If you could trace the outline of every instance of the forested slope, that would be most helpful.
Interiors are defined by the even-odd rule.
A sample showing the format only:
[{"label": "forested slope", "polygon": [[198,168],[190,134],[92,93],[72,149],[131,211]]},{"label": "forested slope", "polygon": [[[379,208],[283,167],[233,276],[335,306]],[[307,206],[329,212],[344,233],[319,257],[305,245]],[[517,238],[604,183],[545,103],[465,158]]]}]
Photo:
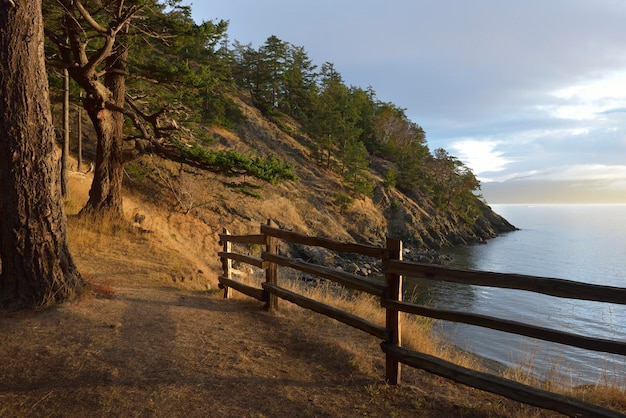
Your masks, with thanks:
[{"label": "forested slope", "polygon": [[384,174],[392,163],[380,157],[371,157],[372,162],[367,173],[372,182],[372,194],[352,198],[340,173],[319,163],[312,148],[312,141],[300,132],[298,122],[286,117],[281,123],[289,125],[289,134],[249,103],[249,97],[233,98],[241,110],[243,117],[233,130],[215,126],[203,128],[216,140],[212,147],[273,157],[292,165],[298,179],[271,185],[249,176],[227,177],[152,156],[146,156],[127,165],[125,188],[153,204],[164,205],[170,210],[205,223],[217,234],[223,226],[235,233],[256,233],[260,224],[271,219],[283,228],[337,239],[382,245],[386,236],[401,238],[412,251],[408,256],[427,261],[437,261],[436,250],[444,246],[481,242],[513,228],[508,222],[493,212],[477,197],[472,203],[480,211],[469,220],[465,212],[453,208],[441,209],[428,197],[418,191],[410,195],[386,184]]}]

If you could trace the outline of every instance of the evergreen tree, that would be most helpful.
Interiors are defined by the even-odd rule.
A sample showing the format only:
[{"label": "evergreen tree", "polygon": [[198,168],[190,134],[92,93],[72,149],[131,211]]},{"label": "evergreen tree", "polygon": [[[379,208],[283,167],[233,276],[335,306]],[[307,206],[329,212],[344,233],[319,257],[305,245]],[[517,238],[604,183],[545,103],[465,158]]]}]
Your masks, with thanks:
[{"label": "evergreen tree", "polygon": [[433,200],[440,209],[445,210],[449,208],[463,211],[467,214],[471,213],[472,209],[476,202],[476,197],[473,193],[480,188],[480,183],[468,167],[455,157],[448,154],[444,148],[435,149],[434,157],[431,162],[431,167],[433,175]]},{"label": "evergreen tree", "polygon": [[430,153],[426,143],[425,133],[420,126],[412,122],[405,116],[404,111],[389,103],[380,104],[374,122],[375,145],[378,153],[391,161],[395,162],[397,173],[396,181],[397,187],[407,192],[414,190],[420,190],[428,193],[430,186],[430,177],[428,173],[427,161],[430,157]]},{"label": "evergreen tree", "polygon": [[371,196],[373,191],[373,186],[372,181],[369,175],[369,154],[364,144],[358,140],[352,140],[347,145],[344,151],[342,161],[344,169],[343,174],[344,179],[348,184],[354,196]]},{"label": "evergreen tree", "polygon": [[261,68],[266,72],[263,77],[265,84],[260,86],[257,99],[266,107],[272,109],[278,109],[283,98],[283,76],[285,72],[287,63],[287,53],[288,45],[272,34],[259,49],[259,55],[260,59],[263,64]]},{"label": "evergreen tree", "polygon": [[[199,26],[194,23],[188,6],[180,6],[181,0],[170,0],[164,3],[157,0],[115,1],[103,4],[75,2],[71,0],[48,1],[47,6],[51,17],[47,33],[58,49],[62,62],[72,77],[88,94],[83,104],[95,128],[97,137],[97,150],[94,176],[88,202],[81,212],[96,218],[109,217],[115,219],[123,218],[121,193],[124,163],[144,153],[155,153],[167,159],[186,162],[200,168],[225,173],[247,173],[269,178],[285,178],[281,175],[291,171],[290,167],[282,167],[278,176],[265,176],[264,171],[274,163],[241,155],[232,161],[226,158],[205,158],[199,153],[183,153],[192,138],[181,135],[173,114],[191,114],[196,107],[193,100],[201,100],[206,109],[216,102],[210,100],[217,90],[228,83],[227,65],[220,67],[216,62],[227,61],[227,55],[222,49],[216,50],[226,30],[226,23],[205,22]],[[213,165],[217,160],[232,162],[233,166]]]},{"label": "evergreen tree", "polygon": [[340,74],[336,71],[333,64],[325,63],[322,67],[320,77],[320,91],[314,102],[312,115],[308,124],[308,131],[317,140],[319,158],[325,160],[326,167],[330,168],[333,157],[340,159],[348,143],[359,137],[360,131],[357,125],[358,114],[353,104],[350,91],[344,84]]},{"label": "evergreen tree", "polygon": [[376,95],[372,87],[370,86],[366,89],[352,87],[351,92],[353,104],[358,115],[357,120],[357,126],[360,130],[360,134],[359,137],[370,153],[375,154],[379,149],[376,143],[375,132],[375,120],[378,107],[376,99]]},{"label": "evergreen tree", "polygon": [[[142,23],[144,27],[141,32],[137,32],[130,38],[133,46],[130,52],[128,70],[133,76],[129,78],[128,83],[130,90],[139,92],[152,87],[157,83],[166,87],[161,89],[161,94],[149,103],[152,112],[161,107],[163,102],[167,101],[174,105],[184,104],[184,106],[202,110],[189,118],[212,123],[227,124],[226,117],[229,101],[226,95],[230,88],[231,73],[228,50],[223,46],[226,38],[227,21],[207,21],[198,25],[192,20],[189,7],[173,8],[168,14],[150,14]],[[167,36],[143,37],[143,32],[149,32],[151,27],[160,27]]]},{"label": "evergreen tree", "polygon": [[308,56],[303,47],[299,47],[289,46],[285,71],[283,76],[284,90],[284,95],[281,105],[281,110],[292,116],[306,122],[311,110],[314,96],[317,94],[316,83],[316,75],[315,71],[316,67]]}]

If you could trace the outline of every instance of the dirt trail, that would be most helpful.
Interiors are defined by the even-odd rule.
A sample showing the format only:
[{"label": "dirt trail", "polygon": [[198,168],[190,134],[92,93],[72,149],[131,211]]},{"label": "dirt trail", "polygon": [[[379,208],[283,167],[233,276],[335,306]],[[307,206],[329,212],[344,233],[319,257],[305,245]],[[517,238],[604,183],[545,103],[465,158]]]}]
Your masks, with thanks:
[{"label": "dirt trail", "polygon": [[[264,312],[257,301],[228,300],[173,288],[121,288],[113,299],[93,298],[40,313],[3,313],[0,318],[3,337],[0,343],[0,417],[31,417],[262,417],[415,416],[418,411],[434,417],[447,410],[447,417],[457,407],[432,403],[423,392],[410,385],[396,388],[382,384],[380,376],[361,371],[352,362],[351,354],[320,337],[319,332],[309,334],[307,328],[286,316]],[[328,322],[324,325],[336,332],[343,325]]]}]

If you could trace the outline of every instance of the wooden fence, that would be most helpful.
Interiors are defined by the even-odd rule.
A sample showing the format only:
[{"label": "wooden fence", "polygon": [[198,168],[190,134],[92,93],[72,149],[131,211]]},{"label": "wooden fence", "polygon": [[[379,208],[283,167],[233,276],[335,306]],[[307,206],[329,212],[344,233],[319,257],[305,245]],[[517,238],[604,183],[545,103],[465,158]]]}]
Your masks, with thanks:
[{"label": "wooden fence", "polygon": [[[265,303],[265,310],[277,309],[279,298],[327,316],[380,338],[382,350],[386,357],[386,380],[392,384],[399,384],[401,380],[401,364],[412,366],[460,383],[538,407],[553,410],[571,416],[596,417],[626,417],[624,414],[573,398],[536,388],[494,375],[465,368],[436,357],[402,348],[400,312],[483,327],[595,351],[626,356],[626,342],[594,338],[489,316],[434,308],[402,301],[402,288],[403,276],[420,277],[463,284],[522,290],[558,297],[626,305],[626,288],[621,288],[588,284],[559,279],[456,269],[402,260],[402,242],[388,237],[385,248],[308,236],[276,228],[269,223],[261,226],[259,235],[232,235],[225,228],[219,239],[224,251],[219,252],[224,272],[218,279],[224,290],[224,297],[229,297],[233,289]],[[380,298],[381,305],[385,310],[385,326],[373,323],[365,319],[285,289],[278,285],[278,266],[287,267],[341,284],[347,288],[368,293]],[[338,252],[362,255],[380,260],[385,281],[374,279],[280,255],[278,246],[280,242],[319,247]],[[260,289],[242,283],[232,278],[232,260],[248,264],[265,270],[265,281]],[[264,247],[259,257],[232,252],[232,243]]]}]

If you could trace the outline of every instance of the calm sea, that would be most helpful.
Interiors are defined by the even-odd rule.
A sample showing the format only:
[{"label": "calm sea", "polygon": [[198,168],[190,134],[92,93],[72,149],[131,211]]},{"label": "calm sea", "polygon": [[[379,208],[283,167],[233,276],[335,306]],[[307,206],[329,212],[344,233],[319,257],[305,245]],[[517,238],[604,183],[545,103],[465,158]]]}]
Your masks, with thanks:
[{"label": "calm sea", "polygon": [[[515,273],[558,278],[626,288],[626,205],[492,205],[493,209],[520,229],[491,240],[486,244],[464,247],[448,252],[453,259],[452,266],[487,271]],[[607,304],[554,298],[529,292],[454,284],[438,283],[408,278],[407,288],[414,292],[422,303],[510,319],[589,336],[626,341],[626,305]],[[599,353],[467,325],[440,322],[445,336],[463,348],[498,363],[527,370],[541,379],[564,379],[569,384],[608,383],[623,387],[626,383],[626,357]]]}]

